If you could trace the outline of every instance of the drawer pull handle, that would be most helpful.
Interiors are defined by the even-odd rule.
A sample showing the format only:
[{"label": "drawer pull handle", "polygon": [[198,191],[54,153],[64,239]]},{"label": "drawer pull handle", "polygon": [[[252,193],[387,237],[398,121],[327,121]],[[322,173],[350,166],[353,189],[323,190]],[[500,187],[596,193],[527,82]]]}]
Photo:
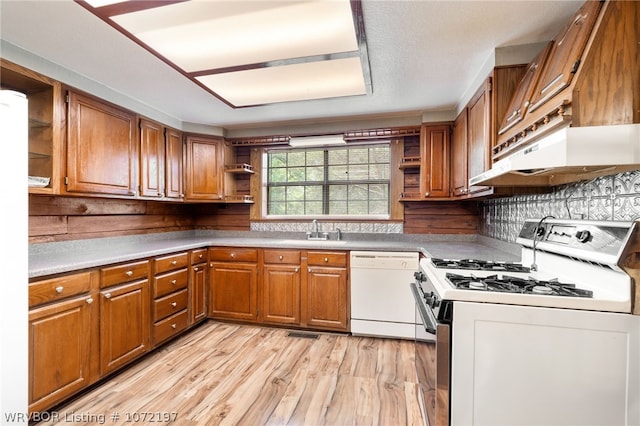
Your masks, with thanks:
[{"label": "drawer pull handle", "polygon": [[177,280],[175,279],[170,282],[174,285],[177,283]]},{"label": "drawer pull handle", "polygon": [[106,293],[104,297],[107,299],[110,299],[112,295],[110,294],[112,293]]},{"label": "drawer pull handle", "polygon": [[126,275],[129,277],[131,277],[133,275],[133,271],[129,270],[130,271],[126,271],[125,274]]},{"label": "drawer pull handle", "polygon": [[327,261],[328,263],[328,259],[326,256],[324,259],[325,264]]},{"label": "drawer pull handle", "polygon": [[171,261],[172,266],[173,265],[176,265],[177,264],[177,260],[175,260]]},{"label": "drawer pull handle", "polygon": [[172,302],[171,305],[171,306],[175,308],[177,305],[177,303],[176,302]]},{"label": "drawer pull handle", "polygon": [[59,286],[55,288],[56,293],[61,294],[63,292],[64,288],[63,286]]},{"label": "drawer pull handle", "polygon": [[175,323],[170,326],[174,329],[178,328],[177,327],[177,326]]},{"label": "drawer pull handle", "polygon": [[86,302],[86,303],[90,305],[91,304],[93,303],[93,299],[91,297],[87,299]]}]

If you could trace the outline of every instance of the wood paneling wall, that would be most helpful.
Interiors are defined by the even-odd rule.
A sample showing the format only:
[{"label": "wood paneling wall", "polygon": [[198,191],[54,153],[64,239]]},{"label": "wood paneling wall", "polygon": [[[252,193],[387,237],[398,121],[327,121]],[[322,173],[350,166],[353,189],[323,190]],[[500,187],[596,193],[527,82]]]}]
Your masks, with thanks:
[{"label": "wood paneling wall", "polygon": [[33,243],[128,235],[174,231],[189,230],[194,228],[194,220],[191,205],[150,201],[70,197],[29,195],[29,242]]},{"label": "wood paneling wall", "polygon": [[479,210],[476,202],[432,202],[427,201],[423,202],[409,202],[405,203],[404,234],[473,234],[478,233],[479,227]]},{"label": "wood paneling wall", "polygon": [[250,231],[250,218],[249,214],[250,204],[219,204],[221,205],[211,204],[207,205],[203,204],[194,206],[195,225],[197,229],[223,230],[246,231]]}]

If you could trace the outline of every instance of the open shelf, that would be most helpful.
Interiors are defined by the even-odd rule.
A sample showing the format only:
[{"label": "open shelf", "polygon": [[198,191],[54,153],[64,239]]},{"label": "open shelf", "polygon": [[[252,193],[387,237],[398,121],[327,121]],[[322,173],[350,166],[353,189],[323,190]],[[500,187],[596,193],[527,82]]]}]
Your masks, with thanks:
[{"label": "open shelf", "polygon": [[240,163],[242,164],[237,164],[225,165],[225,172],[230,173],[234,173],[243,174],[241,173],[251,174],[255,173],[253,168],[254,167],[250,165],[245,163]]},{"label": "open shelf", "polygon": [[420,168],[421,164],[421,157],[403,157],[398,167],[402,170],[404,169],[415,168]]},{"label": "open shelf", "polygon": [[252,203],[255,201],[254,200],[253,196],[249,195],[225,195],[223,201],[229,203]]}]

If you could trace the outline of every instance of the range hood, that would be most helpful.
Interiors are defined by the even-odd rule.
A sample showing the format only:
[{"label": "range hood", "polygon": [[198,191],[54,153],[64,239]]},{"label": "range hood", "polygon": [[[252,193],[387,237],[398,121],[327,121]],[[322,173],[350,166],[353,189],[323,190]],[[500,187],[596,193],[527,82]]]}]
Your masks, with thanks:
[{"label": "range hood", "polygon": [[640,169],[640,124],[626,124],[588,127],[574,127],[566,126],[531,143],[495,162],[491,169],[469,179],[469,185],[508,186],[551,186],[591,179],[600,176]]}]

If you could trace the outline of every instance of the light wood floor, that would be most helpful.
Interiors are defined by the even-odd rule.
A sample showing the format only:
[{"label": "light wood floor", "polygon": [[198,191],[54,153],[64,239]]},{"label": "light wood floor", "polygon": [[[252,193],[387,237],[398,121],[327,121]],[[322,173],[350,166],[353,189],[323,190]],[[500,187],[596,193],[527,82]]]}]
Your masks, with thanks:
[{"label": "light wood floor", "polygon": [[[180,338],[58,411],[60,421],[41,424],[82,424],[166,424],[169,417],[177,425],[423,425],[418,403],[414,364],[413,341],[359,337],[320,333],[317,339],[289,336],[290,330],[227,324],[210,321],[187,335]],[[144,421],[145,412],[154,414]]]}]

